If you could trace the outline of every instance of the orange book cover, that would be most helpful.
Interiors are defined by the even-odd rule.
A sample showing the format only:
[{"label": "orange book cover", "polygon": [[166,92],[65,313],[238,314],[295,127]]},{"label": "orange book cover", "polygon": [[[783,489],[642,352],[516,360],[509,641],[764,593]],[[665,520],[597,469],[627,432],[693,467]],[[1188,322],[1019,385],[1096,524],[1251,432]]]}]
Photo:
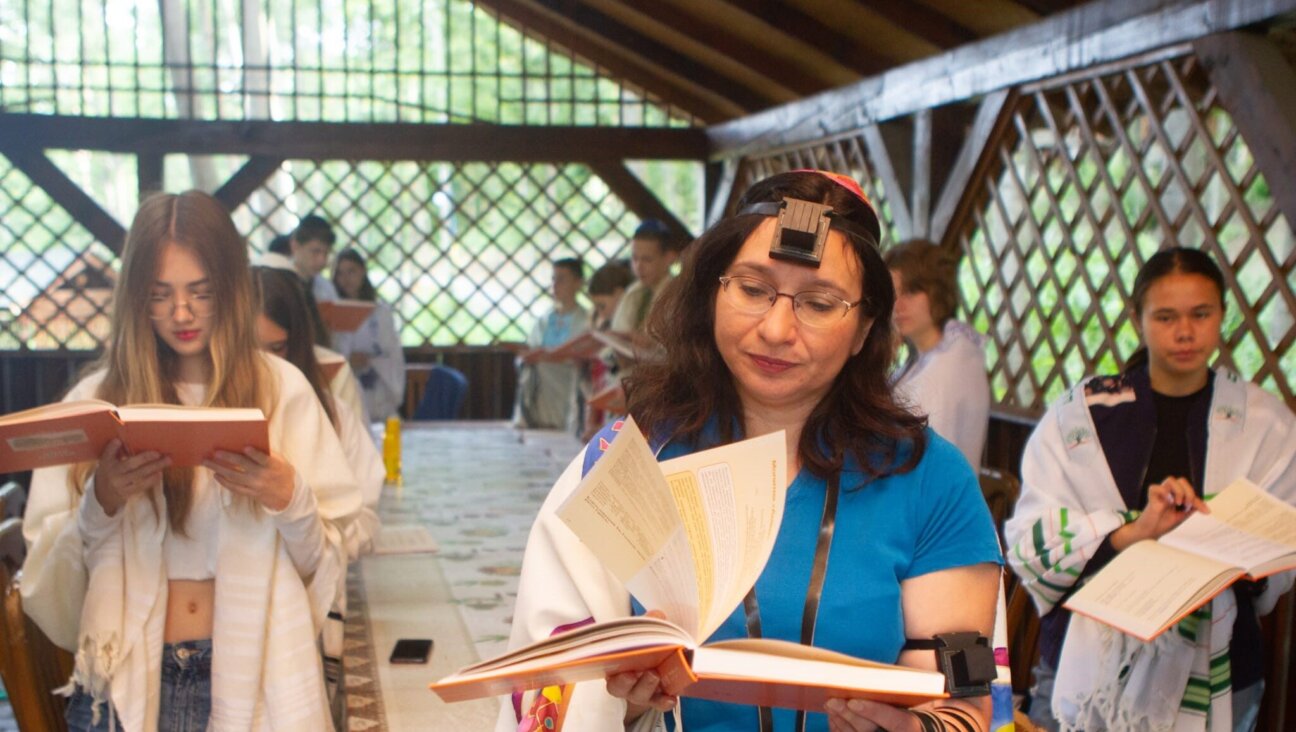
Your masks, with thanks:
[{"label": "orange book cover", "polygon": [[48,405],[4,416],[0,420],[0,472],[11,472],[96,459],[110,440],[120,438],[128,451],[135,453],[151,450],[171,455],[175,466],[196,466],[217,449],[240,451],[248,445],[267,452],[269,447],[267,421],[259,409],[240,409],[189,407],[174,405],[143,405],[119,408],[100,400],[82,400]]},{"label": "orange book cover", "polygon": [[347,360],[339,354],[335,355],[332,354],[326,357],[322,357],[317,360],[322,373],[326,380],[330,381],[335,378],[345,364]]},{"label": "orange book cover", "polygon": [[353,332],[359,329],[375,308],[375,303],[361,300],[340,299],[331,301],[321,300],[317,304],[320,315],[328,329],[334,332]]}]

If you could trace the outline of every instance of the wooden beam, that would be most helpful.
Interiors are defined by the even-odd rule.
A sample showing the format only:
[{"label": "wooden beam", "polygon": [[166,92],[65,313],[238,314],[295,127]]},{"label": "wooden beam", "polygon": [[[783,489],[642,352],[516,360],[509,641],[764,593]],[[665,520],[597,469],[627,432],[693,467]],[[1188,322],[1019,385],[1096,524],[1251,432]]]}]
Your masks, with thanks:
[{"label": "wooden beam", "polygon": [[912,0],[857,0],[864,7],[901,29],[919,37],[944,50],[954,48],[979,39],[977,34],[940,12]]},{"label": "wooden beam", "polygon": [[17,114],[0,114],[0,139],[21,140],[25,149],[82,149],[132,153],[211,155],[222,154],[265,156],[287,159],[341,159],[398,160],[560,162],[585,160],[592,155],[614,156],[630,159],[705,159],[707,153],[705,132],[700,128],[564,127],[386,123],[357,124],[316,122],[226,121],[96,118]]},{"label": "wooden beam", "polygon": [[832,57],[844,66],[863,76],[869,76],[890,67],[894,61],[869,50],[866,46],[826,25],[814,17],[797,9],[790,4],[781,0],[726,0],[728,6],[735,12],[745,13],[789,36],[813,47]]},{"label": "wooden beam", "polygon": [[[721,75],[664,45],[643,35],[606,14],[573,0],[526,0],[526,5],[533,17],[536,13],[552,15],[551,20],[563,20],[567,23],[552,23],[546,35],[565,45],[572,42],[577,33],[589,34],[601,40],[604,49],[600,56],[605,59],[612,55],[627,58],[636,66],[666,70],[695,87],[701,88],[747,112],[763,109],[778,101]],[[520,8],[521,0],[481,0],[483,4],[496,7],[502,15],[511,15]]]},{"label": "wooden beam", "polygon": [[945,181],[931,218],[930,239],[944,244],[952,221],[964,200],[973,196],[968,187],[987,149],[987,141],[998,138],[997,131],[1008,121],[1003,113],[1015,95],[1005,90],[999,90],[986,95],[979,106],[976,115],[965,138],[958,157]]},{"label": "wooden beam", "polygon": [[912,238],[913,224],[909,211],[909,205],[906,193],[910,188],[902,183],[892,160],[892,156],[882,132],[877,125],[869,125],[863,128],[862,133],[874,171],[881,179],[886,192],[886,200],[891,212],[893,222],[899,236],[903,239]]},{"label": "wooden beam", "polygon": [[141,202],[150,194],[164,190],[164,155],[152,153],[142,153],[137,155],[137,180],[138,200]]},{"label": "wooden beam", "polygon": [[680,243],[692,241],[693,235],[688,229],[625,165],[623,161],[602,159],[589,162],[590,167],[633,212],[642,219],[654,218],[663,221]]},{"label": "wooden beam", "polygon": [[1230,32],[1205,37],[1194,42],[1194,48],[1207,70],[1220,99],[1240,131],[1287,221],[1296,221],[1296,74],[1275,44],[1261,36],[1243,32]]},{"label": "wooden beam", "polygon": [[894,69],[863,81],[707,129],[714,157],[729,157],[777,147],[801,145],[923,109],[974,98],[989,92],[1082,69],[1219,32],[1267,21],[1296,10],[1296,0],[1198,0],[1194,2],[1168,2],[1164,0],[1099,0],[1043,20],[1039,23]]},{"label": "wooden beam", "polygon": [[268,178],[282,166],[284,159],[279,157],[261,156],[251,156],[213,195],[231,212],[246,201],[248,197],[262,186]]},{"label": "wooden beam", "polygon": [[730,29],[698,16],[681,10],[672,4],[658,0],[650,4],[638,2],[617,2],[626,11],[662,28],[664,32],[688,39],[728,58],[756,74],[791,92],[794,97],[801,97],[828,88],[828,84],[774,55],[763,45],[758,46],[739,36]]},{"label": "wooden beam", "polygon": [[719,162],[722,167],[713,190],[708,198],[706,214],[704,225],[709,228],[719,222],[724,216],[729,203],[733,195],[737,177],[740,167],[740,161],[733,159],[727,159]]},{"label": "wooden beam", "polygon": [[15,167],[24,173],[56,203],[65,209],[72,218],[112,251],[119,254],[124,244],[126,229],[46,157],[41,150],[24,145],[22,150],[6,146],[2,151]]},{"label": "wooden beam", "polygon": [[918,111],[914,116],[912,151],[913,169],[913,183],[910,208],[911,234],[914,238],[928,238],[930,227],[930,211],[932,180],[932,146],[933,140],[932,109]]}]

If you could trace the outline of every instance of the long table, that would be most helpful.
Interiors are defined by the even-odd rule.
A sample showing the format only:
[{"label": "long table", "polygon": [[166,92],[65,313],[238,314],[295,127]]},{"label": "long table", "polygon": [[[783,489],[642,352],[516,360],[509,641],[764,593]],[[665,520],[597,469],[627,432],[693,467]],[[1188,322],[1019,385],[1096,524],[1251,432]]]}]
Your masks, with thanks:
[{"label": "long table", "polygon": [[[526,537],[535,514],[555,478],[580,448],[576,438],[552,432],[522,431],[500,422],[407,423],[403,434],[402,485],[385,487],[379,513],[385,525],[424,524],[439,544],[438,553],[364,557],[352,578],[352,606],[364,605],[363,611],[349,613],[347,671],[352,729],[404,730],[452,729],[459,732],[494,729],[500,701],[490,700],[447,705],[426,688],[430,682],[468,664],[504,651]],[[427,665],[393,665],[387,661],[392,647],[399,638],[433,638],[435,646]]]}]

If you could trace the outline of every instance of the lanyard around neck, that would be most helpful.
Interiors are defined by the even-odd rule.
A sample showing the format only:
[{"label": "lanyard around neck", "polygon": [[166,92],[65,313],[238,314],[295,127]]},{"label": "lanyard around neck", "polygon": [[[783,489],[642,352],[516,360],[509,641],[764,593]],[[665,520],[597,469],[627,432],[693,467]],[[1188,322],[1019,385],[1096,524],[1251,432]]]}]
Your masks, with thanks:
[{"label": "lanyard around neck", "polygon": [[[828,479],[822,518],[817,539],[813,565],[808,585],[802,618],[802,629],[800,643],[808,646],[813,644],[815,628],[835,525],[835,520],[839,491],[839,477],[835,474]],[[748,635],[752,638],[762,638],[760,613],[754,586],[747,594],[743,603]],[[760,732],[773,732],[772,710],[768,707],[759,707]],[[798,709],[795,728],[799,732],[804,732],[806,719],[805,712]]]}]

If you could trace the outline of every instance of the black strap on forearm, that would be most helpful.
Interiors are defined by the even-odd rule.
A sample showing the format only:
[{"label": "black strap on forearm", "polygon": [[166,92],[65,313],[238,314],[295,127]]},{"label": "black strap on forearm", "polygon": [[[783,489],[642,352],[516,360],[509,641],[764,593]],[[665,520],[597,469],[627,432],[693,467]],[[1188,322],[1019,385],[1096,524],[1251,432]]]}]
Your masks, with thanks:
[{"label": "black strap on forearm", "polygon": [[938,669],[946,676],[947,692],[954,698],[989,695],[991,682],[998,676],[993,651],[990,647],[989,639],[976,631],[939,634],[930,639],[907,639],[902,650],[931,650],[935,652]]}]

